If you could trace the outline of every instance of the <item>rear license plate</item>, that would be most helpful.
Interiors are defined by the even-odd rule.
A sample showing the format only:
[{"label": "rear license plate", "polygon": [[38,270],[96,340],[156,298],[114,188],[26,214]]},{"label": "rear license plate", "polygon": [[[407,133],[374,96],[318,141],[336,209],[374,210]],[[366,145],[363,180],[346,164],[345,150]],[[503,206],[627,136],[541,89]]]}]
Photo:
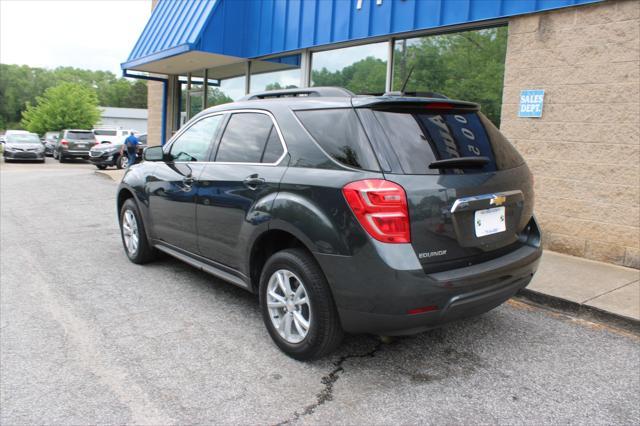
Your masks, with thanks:
[{"label": "rear license plate", "polygon": [[76,147],[79,148],[85,148],[86,146],[86,144],[77,144]]},{"label": "rear license plate", "polygon": [[481,237],[502,232],[506,230],[505,207],[497,207],[489,209],[476,211],[474,215],[475,231],[477,237]]}]

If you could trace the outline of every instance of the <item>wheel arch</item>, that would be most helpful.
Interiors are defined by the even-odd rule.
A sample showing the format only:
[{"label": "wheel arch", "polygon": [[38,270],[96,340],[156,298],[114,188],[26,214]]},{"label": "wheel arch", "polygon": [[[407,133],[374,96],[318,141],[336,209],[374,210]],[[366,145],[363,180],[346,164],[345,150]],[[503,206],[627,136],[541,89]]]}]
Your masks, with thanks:
[{"label": "wheel arch", "polygon": [[299,248],[308,252],[311,257],[315,259],[313,252],[308,245],[303,242],[303,239],[286,230],[276,228],[274,229],[269,229],[258,236],[254,241],[249,251],[249,263],[248,268],[251,292],[257,293],[259,286],[261,273],[268,259],[274,254],[280,251],[291,248]]}]

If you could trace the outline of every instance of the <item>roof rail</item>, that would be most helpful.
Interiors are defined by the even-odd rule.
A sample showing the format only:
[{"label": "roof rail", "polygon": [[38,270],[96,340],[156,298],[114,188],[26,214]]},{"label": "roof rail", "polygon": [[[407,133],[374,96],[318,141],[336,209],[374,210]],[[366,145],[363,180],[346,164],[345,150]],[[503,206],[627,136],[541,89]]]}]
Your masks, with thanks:
[{"label": "roof rail", "polygon": [[290,97],[355,97],[354,93],[346,89],[338,87],[311,87],[309,88],[298,88],[278,90],[266,91],[250,94],[240,99],[242,101],[264,99]]}]

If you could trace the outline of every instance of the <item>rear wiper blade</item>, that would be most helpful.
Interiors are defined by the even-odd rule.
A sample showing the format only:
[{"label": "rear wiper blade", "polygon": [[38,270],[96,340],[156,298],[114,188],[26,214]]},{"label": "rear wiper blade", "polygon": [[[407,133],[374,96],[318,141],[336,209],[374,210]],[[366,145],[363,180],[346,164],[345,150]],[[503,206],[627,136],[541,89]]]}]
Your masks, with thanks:
[{"label": "rear wiper blade", "polygon": [[441,160],[433,161],[429,166],[430,169],[459,168],[472,168],[476,167],[480,168],[490,162],[490,158],[483,156],[479,156],[477,157],[460,157]]}]

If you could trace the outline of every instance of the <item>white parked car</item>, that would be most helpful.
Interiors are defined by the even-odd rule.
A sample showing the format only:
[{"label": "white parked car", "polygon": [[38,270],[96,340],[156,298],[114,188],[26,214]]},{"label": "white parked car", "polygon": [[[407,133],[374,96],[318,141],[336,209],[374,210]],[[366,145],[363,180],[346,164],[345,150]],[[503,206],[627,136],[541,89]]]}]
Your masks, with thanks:
[{"label": "white parked car", "polygon": [[100,128],[97,128],[92,130],[98,144],[106,143],[115,144],[122,144],[125,138],[131,134],[138,134],[139,132],[135,130],[131,129]]}]

